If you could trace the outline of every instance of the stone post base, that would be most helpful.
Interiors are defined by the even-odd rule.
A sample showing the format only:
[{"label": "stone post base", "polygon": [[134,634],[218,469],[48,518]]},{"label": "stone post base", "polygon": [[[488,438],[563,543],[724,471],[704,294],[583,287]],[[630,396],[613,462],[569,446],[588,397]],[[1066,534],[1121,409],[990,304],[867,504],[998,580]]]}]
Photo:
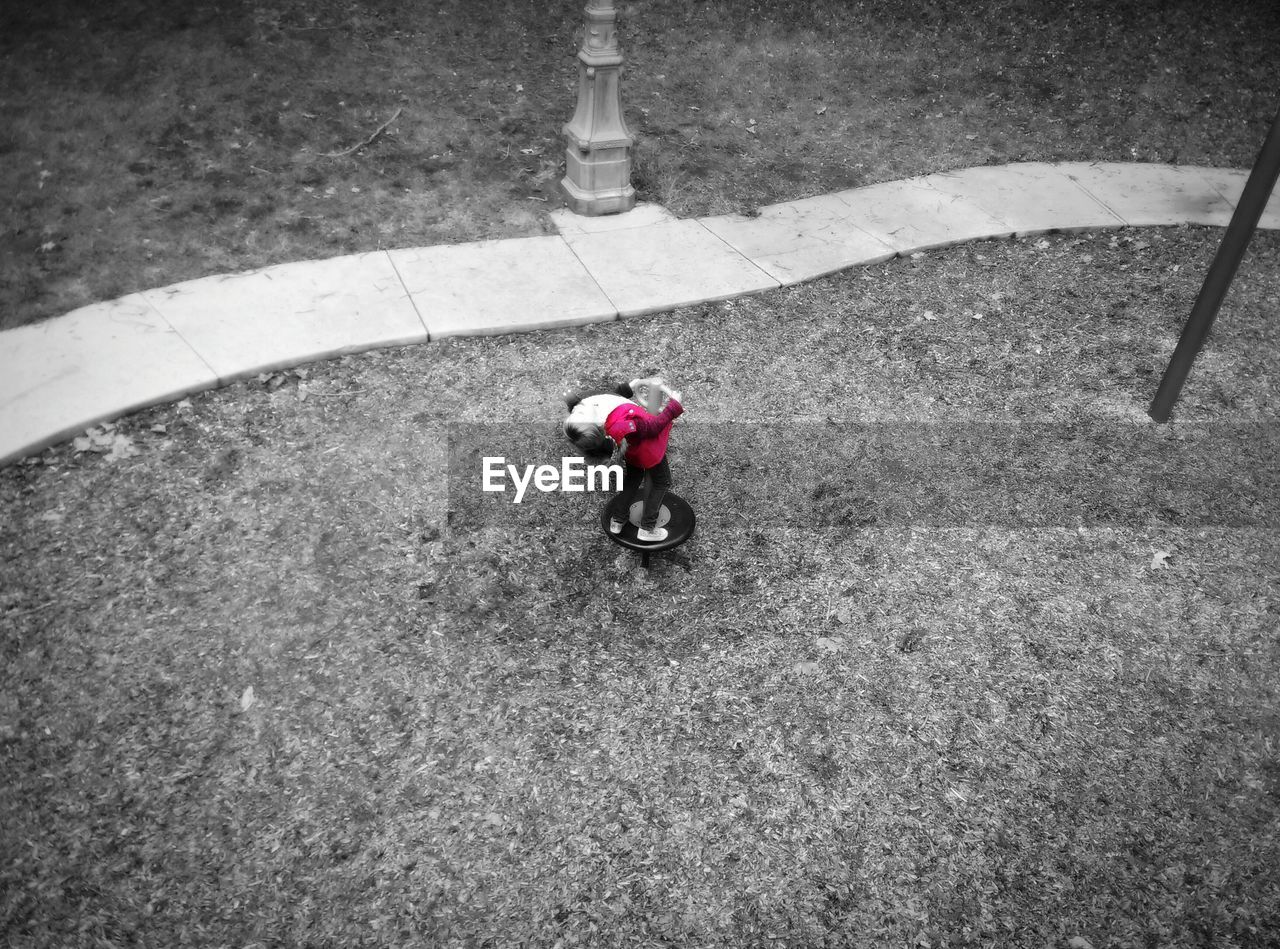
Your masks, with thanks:
[{"label": "stone post base", "polygon": [[585,216],[599,216],[625,212],[633,209],[636,203],[636,194],[634,188],[629,184],[619,188],[584,190],[566,176],[560,182],[560,187],[570,210],[577,214]]},{"label": "stone post base", "polygon": [[614,0],[588,0],[583,44],[578,54],[578,98],[575,113],[563,130],[567,141],[566,174],[559,184],[570,208],[576,215],[597,216],[626,212],[634,207],[637,198],[630,182],[630,149],[634,142],[622,113],[619,85],[623,59],[616,43]]}]

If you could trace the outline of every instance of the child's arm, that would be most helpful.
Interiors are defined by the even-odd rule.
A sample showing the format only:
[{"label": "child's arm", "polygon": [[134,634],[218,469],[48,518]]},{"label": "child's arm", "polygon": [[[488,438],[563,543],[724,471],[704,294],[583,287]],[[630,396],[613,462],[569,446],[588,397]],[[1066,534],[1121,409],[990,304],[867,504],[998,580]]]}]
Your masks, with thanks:
[{"label": "child's arm", "polygon": [[632,393],[629,397],[651,414],[657,414],[663,406],[662,401],[666,386],[660,377],[654,376],[645,378],[631,380],[630,385]]},{"label": "child's arm", "polygon": [[630,419],[634,426],[633,436],[638,440],[656,437],[678,417],[683,413],[683,408],[677,397],[679,393],[669,392],[669,400],[666,406],[662,411],[655,415],[642,410],[635,412]]}]

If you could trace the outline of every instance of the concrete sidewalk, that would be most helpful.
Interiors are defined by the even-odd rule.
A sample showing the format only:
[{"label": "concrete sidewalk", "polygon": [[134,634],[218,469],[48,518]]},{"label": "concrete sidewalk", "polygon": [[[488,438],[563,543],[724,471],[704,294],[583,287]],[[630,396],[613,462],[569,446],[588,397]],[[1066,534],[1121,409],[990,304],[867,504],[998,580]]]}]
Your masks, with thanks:
[{"label": "concrete sidewalk", "polygon": [[[1024,164],[973,168],[871,186],[762,208],[758,217],[722,216],[680,221],[654,205],[605,218],[582,218],[564,210],[553,214],[561,235],[376,252],[198,279],[89,306],[48,321],[0,333],[0,466],[126,413],[260,373],[360,350],[422,342],[445,336],[510,333],[604,321],[788,286],[857,265],[978,239],[1057,231],[1191,223],[1226,226],[1248,175],[1247,171],[1129,163]],[[1260,226],[1280,229],[1280,207],[1272,200]]]}]

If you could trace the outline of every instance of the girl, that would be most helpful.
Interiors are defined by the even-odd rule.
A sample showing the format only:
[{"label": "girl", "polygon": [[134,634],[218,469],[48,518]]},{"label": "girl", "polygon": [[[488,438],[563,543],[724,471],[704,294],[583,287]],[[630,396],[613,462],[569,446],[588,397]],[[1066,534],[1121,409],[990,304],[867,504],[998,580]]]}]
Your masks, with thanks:
[{"label": "girl", "polygon": [[[588,457],[609,456],[615,447],[625,445],[624,458],[625,463],[623,491],[615,501],[609,529],[614,534],[621,532],[624,518],[639,492],[647,488],[637,539],[648,544],[667,539],[668,530],[656,526],[663,499],[672,482],[666,452],[671,425],[683,412],[679,393],[671,389],[659,378],[633,380],[607,392],[588,395],[580,393],[566,397],[569,413],[564,423],[565,435]],[[643,402],[655,410],[665,398],[665,406],[655,413],[644,407]]]}]

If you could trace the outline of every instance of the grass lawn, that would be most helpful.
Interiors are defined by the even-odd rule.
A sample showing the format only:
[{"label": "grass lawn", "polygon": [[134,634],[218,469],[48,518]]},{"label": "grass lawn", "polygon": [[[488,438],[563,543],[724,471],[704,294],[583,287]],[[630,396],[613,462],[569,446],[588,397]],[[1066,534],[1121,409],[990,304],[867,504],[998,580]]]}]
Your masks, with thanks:
[{"label": "grass lawn", "polygon": [[[573,112],[581,0],[235,0],[204,4],[188,0],[9,0],[0,7],[0,329],[20,325],[96,301],[204,275],[358,251],[548,233],[563,165],[562,125]],[[642,200],[660,202],[681,216],[730,211],[934,171],[1022,160],[1141,160],[1249,168],[1276,108],[1273,53],[1280,45],[1280,7],[1270,0],[1222,5],[1185,0],[1005,0],[976,4],[954,0],[743,0],[733,3],[646,0],[619,4],[626,115],[638,138],[633,175]],[[333,158],[363,141],[394,115],[396,119],[372,145]]]},{"label": "grass lawn", "polygon": [[[0,692],[0,927],[8,946],[839,946],[1266,947],[1280,934],[1280,702],[1276,301],[1280,300],[1280,236],[1259,234],[1172,426],[1154,427],[1142,412],[1221,231],[1183,227],[981,243],[856,270],[783,292],[581,330],[453,341],[320,363],[155,408],[0,472],[4,692]],[[537,464],[561,457],[556,393],[580,377],[653,369],[681,382],[690,409],[672,437],[677,487],[698,509],[698,534],[647,572],[598,532],[598,495],[483,495],[473,452]]]}]

